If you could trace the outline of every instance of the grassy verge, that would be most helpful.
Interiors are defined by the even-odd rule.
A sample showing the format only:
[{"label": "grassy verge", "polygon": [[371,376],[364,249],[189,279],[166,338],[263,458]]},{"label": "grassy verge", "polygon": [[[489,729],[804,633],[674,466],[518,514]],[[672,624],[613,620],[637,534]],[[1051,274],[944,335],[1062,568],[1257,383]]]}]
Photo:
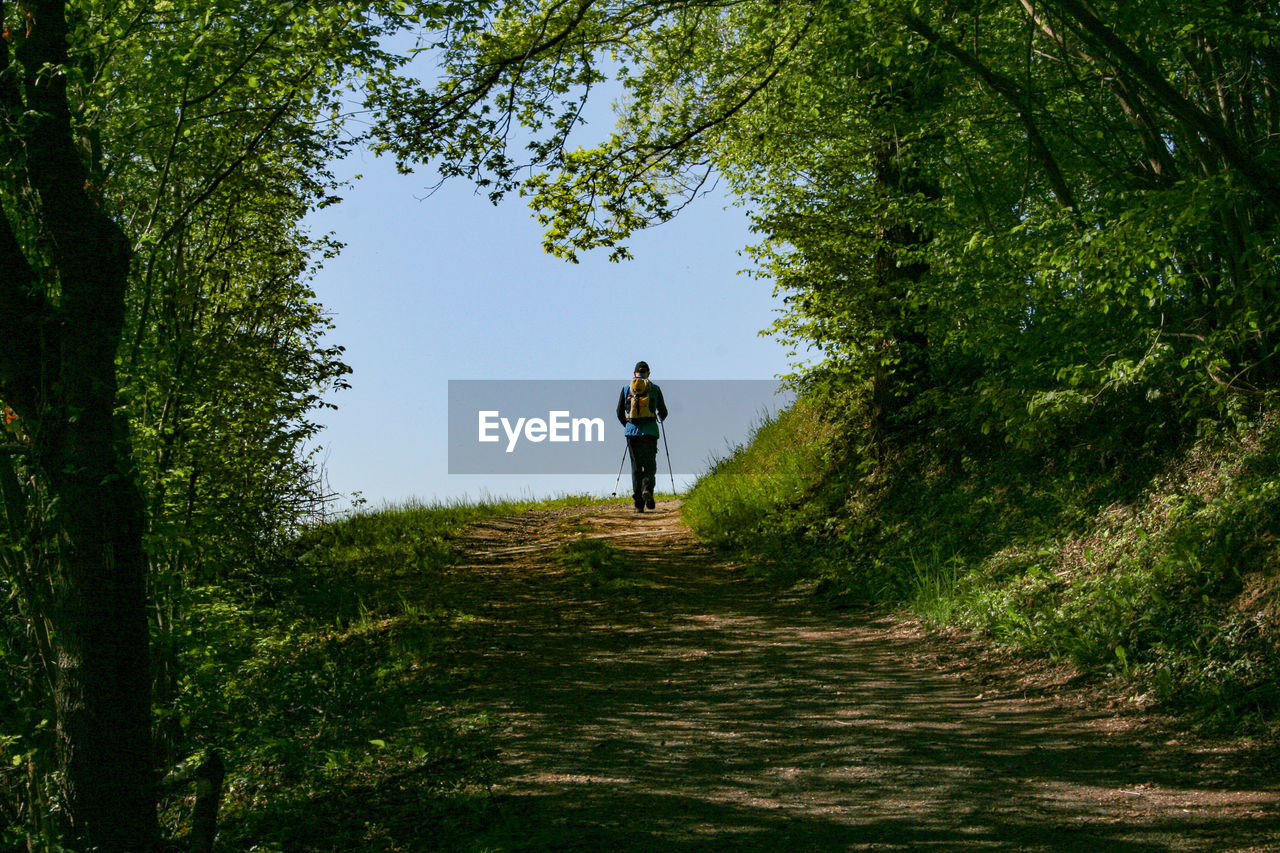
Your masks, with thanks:
[{"label": "grassy verge", "polygon": [[835,424],[822,418],[815,404],[802,400],[792,408],[761,424],[755,432],[749,448],[744,447],[716,463],[688,496],[682,509],[685,520],[700,534],[726,543],[746,539],[783,511],[797,507],[805,500],[827,471],[828,456]]},{"label": "grassy verge", "polygon": [[821,496],[836,465],[838,425],[813,402],[802,398],[791,408],[760,424],[750,443],[715,463],[683,499],[682,517],[700,537],[723,548],[756,557],[775,574],[807,573],[824,558],[825,548],[815,547],[813,539],[803,534],[813,526],[821,526],[829,516],[828,502]]},{"label": "grassy verge", "polygon": [[1115,681],[1132,695],[1233,728],[1274,727],[1280,715],[1280,417],[1266,417],[1244,430],[1207,432],[1158,454],[1101,454],[1083,446],[1036,456],[1002,447],[957,450],[955,445],[917,443],[884,452],[873,464],[839,455],[831,437],[841,434],[811,401],[766,426],[759,437],[698,482],[686,502],[686,518],[700,535],[785,575],[818,578],[820,591],[847,601],[906,608],[930,623],[954,625],[1027,652],[1065,660]]},{"label": "grassy verge", "polygon": [[[470,836],[486,816],[494,721],[481,709],[458,705],[449,686],[469,676],[451,662],[451,647],[472,621],[465,596],[456,595],[445,569],[455,557],[450,536],[468,522],[532,508],[527,501],[481,505],[409,506],[366,512],[310,531],[298,540],[275,573],[242,578],[239,584],[198,589],[183,635],[179,669],[185,674],[173,715],[160,725],[180,732],[183,749],[217,748],[228,766],[219,848],[238,851],[373,851],[449,849],[449,838]],[[182,830],[187,806],[176,795],[169,798],[165,817],[174,835]],[[566,498],[539,506],[597,502],[592,498]]]}]

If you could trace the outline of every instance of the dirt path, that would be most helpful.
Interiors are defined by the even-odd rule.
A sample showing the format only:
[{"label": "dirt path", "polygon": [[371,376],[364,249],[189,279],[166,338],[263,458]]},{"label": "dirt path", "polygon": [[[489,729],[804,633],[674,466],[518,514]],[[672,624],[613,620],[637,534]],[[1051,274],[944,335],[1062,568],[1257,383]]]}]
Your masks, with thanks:
[{"label": "dirt path", "polygon": [[[475,849],[581,851],[732,851],[942,850],[1237,851],[1280,850],[1280,800],[1271,764],[1238,746],[1193,743],[1107,709],[1079,690],[1046,689],[895,620],[849,611],[833,611],[718,562],[680,525],[675,501],[641,516],[622,506],[550,511],[493,521],[468,530],[460,579],[484,598],[481,627],[462,650],[473,707],[490,709],[507,725],[500,742],[497,821]],[[611,585],[593,585],[552,557],[558,547],[581,538],[602,538],[621,553],[627,573]]]}]

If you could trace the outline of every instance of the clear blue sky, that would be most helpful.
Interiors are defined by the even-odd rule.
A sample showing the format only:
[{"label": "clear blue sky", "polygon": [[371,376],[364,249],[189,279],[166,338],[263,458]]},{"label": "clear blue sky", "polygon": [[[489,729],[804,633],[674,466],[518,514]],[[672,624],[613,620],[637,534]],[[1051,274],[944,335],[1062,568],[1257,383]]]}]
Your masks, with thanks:
[{"label": "clear blue sky", "polygon": [[[485,496],[538,497],[566,493],[609,494],[614,476],[487,476],[447,474],[446,392],[449,379],[617,379],[622,385],[638,358],[651,363],[653,379],[767,379],[790,372],[785,347],[757,333],[772,323],[780,306],[767,282],[738,273],[750,263],[741,249],[753,241],[743,212],[718,195],[701,199],[670,222],[629,241],[636,260],[609,264],[604,252],[584,255],[576,266],[542,253],[540,228],[521,199],[513,197],[496,207],[464,181],[453,181],[430,197],[423,197],[432,175],[400,176],[388,161],[356,153],[340,169],[363,177],[343,194],[344,202],[314,214],[309,223],[315,233],[332,232],[347,247],[320,272],[313,287],[336,324],[327,340],[345,346],[353,387],[332,397],[339,410],[322,413],[324,458],[331,487],[345,494],[360,492],[371,505]],[[670,440],[678,441],[678,419],[672,416]]]}]

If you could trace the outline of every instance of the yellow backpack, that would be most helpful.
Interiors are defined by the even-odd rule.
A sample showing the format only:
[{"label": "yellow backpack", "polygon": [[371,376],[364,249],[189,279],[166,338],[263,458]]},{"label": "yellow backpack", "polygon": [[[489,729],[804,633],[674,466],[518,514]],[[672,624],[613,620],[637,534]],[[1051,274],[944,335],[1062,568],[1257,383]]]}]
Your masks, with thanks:
[{"label": "yellow backpack", "polygon": [[631,420],[647,418],[653,418],[654,414],[651,407],[649,392],[651,385],[649,379],[638,377],[632,380],[629,387],[629,400],[627,410],[627,419]]}]

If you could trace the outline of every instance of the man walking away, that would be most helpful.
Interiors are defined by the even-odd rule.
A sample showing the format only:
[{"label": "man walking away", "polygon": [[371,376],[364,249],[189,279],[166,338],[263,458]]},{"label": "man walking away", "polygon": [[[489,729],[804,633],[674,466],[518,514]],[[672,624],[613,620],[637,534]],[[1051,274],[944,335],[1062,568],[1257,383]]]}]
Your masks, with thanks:
[{"label": "man walking away", "polygon": [[631,463],[634,509],[640,512],[655,508],[654,493],[656,478],[658,444],[660,433],[658,424],[666,419],[668,413],[661,389],[648,380],[650,370],[646,362],[640,361],[635,366],[631,382],[623,388],[619,396],[616,413],[619,421],[624,427]]}]

